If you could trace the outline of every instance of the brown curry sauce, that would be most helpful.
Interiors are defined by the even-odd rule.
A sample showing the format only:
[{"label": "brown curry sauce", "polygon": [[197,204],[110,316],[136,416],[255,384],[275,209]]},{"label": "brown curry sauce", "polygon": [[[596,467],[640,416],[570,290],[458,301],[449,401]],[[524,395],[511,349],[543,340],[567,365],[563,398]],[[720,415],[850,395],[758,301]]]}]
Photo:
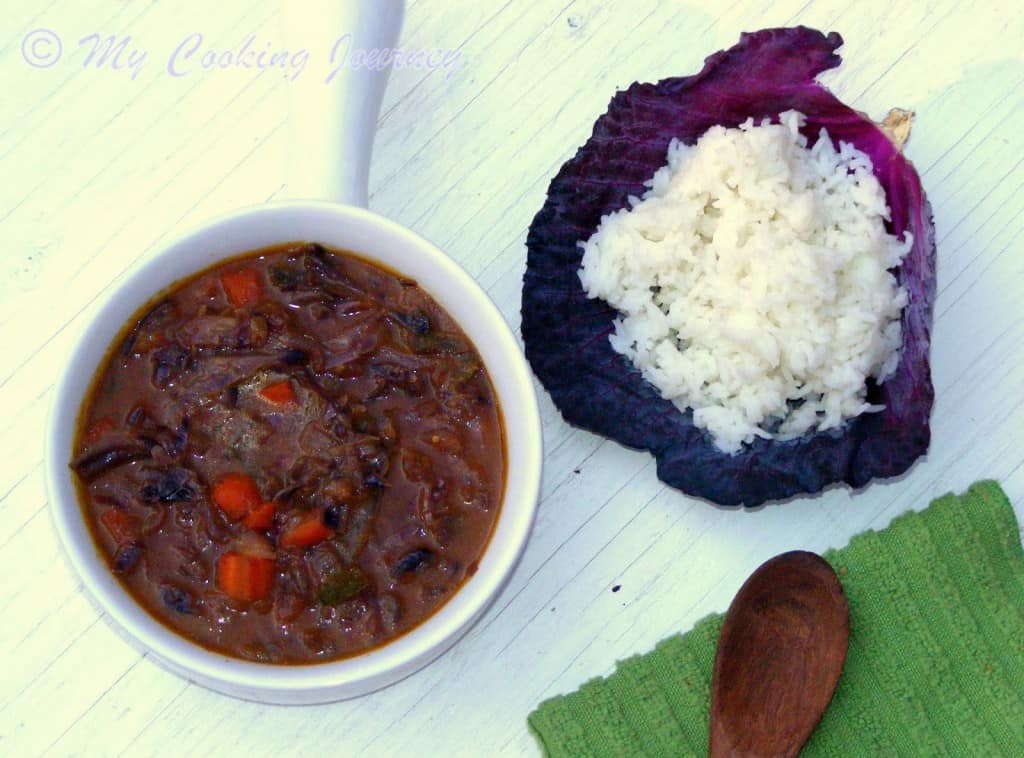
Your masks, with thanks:
[{"label": "brown curry sauce", "polygon": [[270,663],[312,663],[364,653],[410,630],[434,613],[473,573],[496,523],[506,476],[504,436],[496,394],[477,351],[444,309],[412,281],[352,255],[304,242],[257,250],[219,264],[179,283],[148,304],[116,341],[97,374],[79,419],[73,459],[83,511],[98,546],[127,590],[157,620],[200,645],[232,656]]}]

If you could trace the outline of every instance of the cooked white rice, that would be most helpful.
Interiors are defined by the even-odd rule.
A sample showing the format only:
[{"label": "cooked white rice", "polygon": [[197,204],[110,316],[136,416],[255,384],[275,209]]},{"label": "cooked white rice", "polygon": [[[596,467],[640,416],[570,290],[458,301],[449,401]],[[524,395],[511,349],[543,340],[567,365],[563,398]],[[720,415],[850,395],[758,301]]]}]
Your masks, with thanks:
[{"label": "cooked white rice", "polygon": [[631,207],[605,216],[594,235],[585,242],[580,277],[588,296],[602,298],[621,312],[610,339],[612,348],[630,358],[646,378],[681,409],[693,409],[694,424],[709,431],[720,450],[733,453],[757,437],[791,438],[812,430],[833,428],[859,413],[882,410],[865,402],[867,377],[883,380],[898,364],[901,335],[899,316],[908,298],[891,273],[911,244],[910,234],[902,243],[883,228],[890,212],[867,155],[842,142],[837,152],[824,130],[811,149],[799,131],[805,116],[792,110],[781,114],[779,124],[746,122],[738,128],[713,127],[691,147],[674,140],[668,149],[668,165],[655,172],[642,199],[630,198]]}]

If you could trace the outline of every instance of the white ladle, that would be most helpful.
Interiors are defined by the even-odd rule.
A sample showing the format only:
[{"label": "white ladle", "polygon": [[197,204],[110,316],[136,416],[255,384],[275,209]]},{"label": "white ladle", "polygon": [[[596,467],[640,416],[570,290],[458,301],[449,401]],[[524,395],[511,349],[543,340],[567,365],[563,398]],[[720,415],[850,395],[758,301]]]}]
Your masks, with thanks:
[{"label": "white ladle", "polygon": [[[54,524],[68,558],[88,592],[113,623],[134,644],[180,675],[213,689],[243,698],[276,703],[315,703],[357,696],[402,679],[443,653],[481,616],[509,578],[522,552],[533,521],[540,481],[541,439],[539,417],[531,377],[516,340],[500,314],[478,285],[444,253],[409,229],[365,209],[372,138],[388,74],[343,67],[328,84],[312,62],[293,83],[293,146],[297,146],[288,188],[294,198],[328,198],[266,204],[233,212],[177,236],[121,277],[92,312],[58,382],[47,435],[46,475]],[[309,666],[278,666],[246,662],[206,650],[169,630],[137,605],[111,573],[84,523],[69,465],[79,407],[108,348],[124,324],[157,293],[185,277],[243,251],[296,240],[308,240],[355,252],[414,278],[447,309],[477,346],[494,384],[505,422],[508,479],[497,526],[475,575],[428,621],[388,645],[351,659]],[[405,6],[400,0],[288,0],[285,23],[293,47],[303,47],[323,61],[338,38],[351,32],[351,45],[369,50],[395,47]]]}]

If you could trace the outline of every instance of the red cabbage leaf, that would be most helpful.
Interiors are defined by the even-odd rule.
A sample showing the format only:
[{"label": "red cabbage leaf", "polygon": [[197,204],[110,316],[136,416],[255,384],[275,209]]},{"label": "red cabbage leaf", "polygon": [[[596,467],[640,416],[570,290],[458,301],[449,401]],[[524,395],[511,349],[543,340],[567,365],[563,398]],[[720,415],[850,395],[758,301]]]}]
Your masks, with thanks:
[{"label": "red cabbage leaf", "polygon": [[[930,440],[929,417],[934,395],[928,358],[935,285],[935,245],[931,211],[914,168],[875,124],[844,104],[814,80],[818,74],[841,63],[835,51],[843,42],[840,36],[801,27],[746,33],[735,47],[710,56],[698,75],[633,85],[613,97],[607,112],[596,121],[591,137],[551,180],[545,205],[534,218],[527,237],[528,257],[522,296],[522,332],[528,361],[567,421],[633,448],[647,449],[656,457],[658,477],[675,488],[720,504],[752,506],[802,493],[813,493],[836,481],[860,488],[874,478],[898,476],[926,451]],[[876,175],[886,193],[892,216],[889,232],[914,234],[913,246],[895,273],[911,297],[902,317],[903,342],[898,370],[879,387],[869,383],[868,401],[885,405],[884,412],[859,415],[839,428],[786,441],[758,439],[733,456],[720,452],[692,419],[658,394],[625,357],[614,352],[608,341],[616,311],[600,299],[587,299],[577,275],[582,252],[577,243],[590,237],[604,215],[627,206],[629,196],[641,196],[645,183],[665,161],[671,138],[692,144],[715,123],[732,128],[751,117],[758,120],[795,108],[808,118],[804,132],[812,144],[823,126],[833,141],[848,141],[871,157]]]}]

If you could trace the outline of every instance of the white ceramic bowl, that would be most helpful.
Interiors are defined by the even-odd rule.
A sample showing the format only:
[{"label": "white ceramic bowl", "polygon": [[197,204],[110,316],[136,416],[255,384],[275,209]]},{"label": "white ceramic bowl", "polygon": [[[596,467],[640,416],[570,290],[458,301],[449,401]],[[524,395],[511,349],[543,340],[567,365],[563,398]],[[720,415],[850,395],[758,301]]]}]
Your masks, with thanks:
[{"label": "white ceramic bowl", "polygon": [[[234,213],[186,233],[124,275],[94,309],[58,383],[49,422],[45,467],[52,514],[63,548],[87,590],[118,628],[169,668],[199,684],[238,697],[272,703],[299,704],[331,701],[364,694],[404,678],[444,652],[480,617],[505,584],[521,554],[533,522],[540,483],[542,443],[538,411],[531,377],[514,336],[496,308],[472,278],[435,246],[393,222],[364,209],[328,203],[305,202],[266,205]],[[507,483],[495,532],[476,572],[444,607],[414,630],[377,649],[350,659],[311,665],[271,665],[247,662],[210,651],[172,632],[137,605],[109,569],[84,522],[69,464],[75,425],[84,396],[110,344],[133,314],[160,290],[229,256],[273,244],[299,240],[314,241],[351,251],[384,264],[418,281],[458,322],[479,350],[498,395],[507,437]]]}]

